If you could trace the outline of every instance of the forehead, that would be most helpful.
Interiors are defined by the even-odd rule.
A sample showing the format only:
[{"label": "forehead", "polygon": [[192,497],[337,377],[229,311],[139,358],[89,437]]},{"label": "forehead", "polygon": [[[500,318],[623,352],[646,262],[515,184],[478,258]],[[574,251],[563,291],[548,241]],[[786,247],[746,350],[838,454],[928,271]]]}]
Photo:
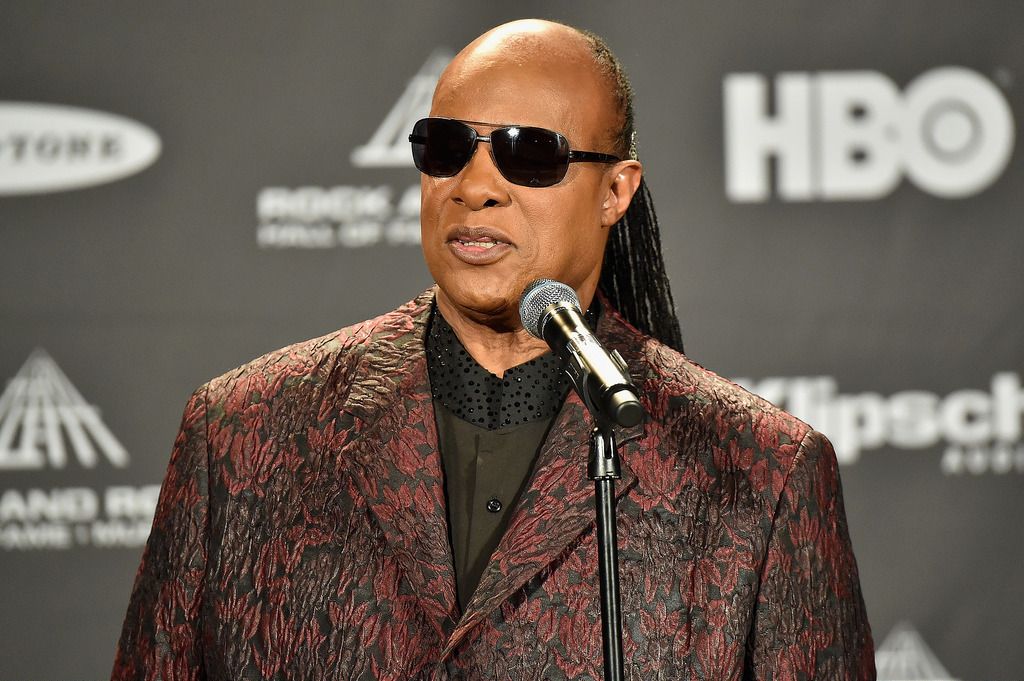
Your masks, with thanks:
[{"label": "forehead", "polygon": [[464,58],[460,55],[445,72],[439,82],[432,101],[431,115],[501,124],[517,124],[543,127],[561,132],[574,144],[591,143],[606,136],[615,118],[607,88],[591,60],[559,50],[522,55],[498,49]]}]

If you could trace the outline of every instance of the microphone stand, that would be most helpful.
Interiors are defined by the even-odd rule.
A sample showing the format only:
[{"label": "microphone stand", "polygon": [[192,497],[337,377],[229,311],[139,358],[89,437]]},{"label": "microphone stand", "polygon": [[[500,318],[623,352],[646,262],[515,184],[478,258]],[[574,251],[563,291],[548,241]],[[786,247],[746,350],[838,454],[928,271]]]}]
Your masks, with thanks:
[{"label": "microphone stand", "polygon": [[[520,312],[524,327],[546,342],[566,362],[565,371],[597,424],[591,432],[588,477],[595,485],[596,525],[605,681],[623,681],[624,671],[615,506],[615,480],[622,478],[613,425],[628,427],[638,424],[643,419],[644,411],[629,376],[627,364],[617,351],[607,352],[585,326],[575,293],[564,284],[539,279],[524,291],[520,304]],[[539,306],[532,296],[537,291],[546,291],[555,288],[555,300],[544,300],[543,318],[534,318]]]},{"label": "microphone stand", "polygon": [[604,681],[621,681],[624,677],[616,524],[615,515],[615,480],[621,479],[621,469],[611,424],[600,417],[599,413],[592,410],[599,424],[591,431],[588,478],[595,483],[596,524],[602,622],[604,669]]},{"label": "microphone stand", "polygon": [[[594,368],[582,362],[569,362],[566,371],[595,421],[595,426],[591,433],[588,476],[595,486],[596,524],[604,666],[604,681],[623,681],[624,671],[617,543],[617,530],[615,512],[615,480],[621,479],[621,467],[612,426],[617,423],[626,426],[635,424],[643,414],[633,411],[628,415],[620,408],[615,412],[617,402],[600,399],[598,386],[601,381],[594,381]],[[611,361],[622,372],[627,372],[626,363],[616,350],[610,354]],[[622,420],[636,420],[631,423]]]}]

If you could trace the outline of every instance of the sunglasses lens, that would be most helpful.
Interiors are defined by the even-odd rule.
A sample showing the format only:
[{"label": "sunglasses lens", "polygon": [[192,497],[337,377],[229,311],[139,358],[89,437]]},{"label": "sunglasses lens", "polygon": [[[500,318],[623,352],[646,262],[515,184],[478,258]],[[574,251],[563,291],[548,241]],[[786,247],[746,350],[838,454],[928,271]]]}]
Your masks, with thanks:
[{"label": "sunglasses lens", "polygon": [[468,162],[473,152],[476,135],[473,129],[458,121],[434,118],[428,118],[417,121],[410,136],[414,163],[418,170],[428,175],[436,177],[448,177],[456,175]]},{"label": "sunglasses lens", "polygon": [[514,183],[527,186],[540,187],[551,186],[561,181],[567,172],[569,160],[569,143],[561,134],[543,128],[523,127],[514,126],[496,130],[491,135],[492,151],[496,165],[505,178]]}]

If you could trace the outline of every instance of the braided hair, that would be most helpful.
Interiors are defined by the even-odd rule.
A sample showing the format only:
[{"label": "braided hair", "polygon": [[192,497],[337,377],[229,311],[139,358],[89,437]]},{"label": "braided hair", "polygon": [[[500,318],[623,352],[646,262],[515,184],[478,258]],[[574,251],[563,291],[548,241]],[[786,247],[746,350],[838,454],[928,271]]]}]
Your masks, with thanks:
[{"label": "braided hair", "polygon": [[[639,186],[623,217],[613,226],[605,251],[599,283],[600,288],[615,308],[636,328],[678,351],[683,352],[682,334],[661,249],[660,231],[651,196],[645,181],[642,177]],[[637,160],[632,88],[621,64],[601,37],[587,30],[572,27],[588,41],[598,68],[612,86],[612,94],[620,114],[621,125],[614,133],[614,143],[617,156]]]}]

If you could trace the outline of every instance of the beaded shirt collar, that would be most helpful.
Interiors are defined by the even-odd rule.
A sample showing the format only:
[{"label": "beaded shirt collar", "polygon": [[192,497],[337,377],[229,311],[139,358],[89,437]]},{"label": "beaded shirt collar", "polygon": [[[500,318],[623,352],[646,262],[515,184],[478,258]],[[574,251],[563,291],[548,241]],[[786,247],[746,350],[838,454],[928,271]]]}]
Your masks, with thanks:
[{"label": "beaded shirt collar", "polygon": [[[564,371],[564,362],[550,352],[508,369],[501,378],[484,369],[469,353],[435,305],[426,338],[427,366],[432,396],[456,416],[478,427],[495,430],[553,417],[559,409],[571,384]],[[597,297],[586,315],[587,323],[594,329],[599,315]]]}]

